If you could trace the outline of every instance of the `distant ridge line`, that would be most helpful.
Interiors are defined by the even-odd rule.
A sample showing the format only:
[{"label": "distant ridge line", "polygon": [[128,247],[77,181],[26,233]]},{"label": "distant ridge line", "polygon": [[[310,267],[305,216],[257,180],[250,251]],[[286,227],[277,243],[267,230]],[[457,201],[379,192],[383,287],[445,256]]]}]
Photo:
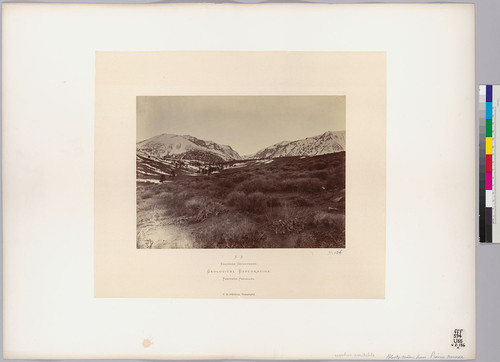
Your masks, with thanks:
[{"label": "distant ridge line", "polygon": [[241,156],[229,145],[225,145],[219,144],[210,140],[203,140],[190,135],[181,135],[166,133],[160,134],[136,143],[137,152],[146,155],[162,158],[168,157],[175,158],[183,158],[194,159],[207,162],[219,162],[235,160],[250,159],[275,158],[293,156],[312,156],[343,151],[345,151],[345,130],[339,131],[327,131],[319,135],[305,138],[293,141],[282,141],[260,150],[253,154]]}]

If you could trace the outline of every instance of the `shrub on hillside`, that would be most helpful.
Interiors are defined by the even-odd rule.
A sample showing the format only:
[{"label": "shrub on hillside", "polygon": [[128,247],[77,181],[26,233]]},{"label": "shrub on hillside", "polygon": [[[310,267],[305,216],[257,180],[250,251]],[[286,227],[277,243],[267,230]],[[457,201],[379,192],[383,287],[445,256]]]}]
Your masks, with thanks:
[{"label": "shrub on hillside", "polygon": [[268,208],[276,207],[280,205],[279,199],[265,194],[261,192],[253,192],[247,195],[243,192],[239,191],[233,191],[227,195],[226,200],[227,205],[235,207],[238,210],[243,212],[258,213],[256,214],[262,213]]},{"label": "shrub on hillside", "polygon": [[240,205],[246,205],[246,196],[244,192],[238,191],[232,191],[227,195],[225,199],[227,204],[230,206],[237,207],[235,208],[240,208]]},{"label": "shrub on hillside", "polygon": [[261,192],[253,192],[255,193],[251,193],[247,196],[247,200],[246,211],[253,213],[260,213],[264,212],[267,206],[267,199],[265,195]]},{"label": "shrub on hillside", "polygon": [[218,185],[223,188],[228,189],[233,189],[236,184],[237,183],[233,180],[228,178],[223,178],[218,180]]},{"label": "shrub on hillside", "polygon": [[229,214],[216,220],[207,221],[195,234],[195,239],[198,245],[202,248],[254,248],[259,247],[261,242],[265,241],[265,235],[255,224],[248,220],[235,215]]},{"label": "shrub on hillside", "polygon": [[327,162],[322,160],[321,161],[317,161],[310,164],[308,167],[309,170],[321,170],[326,168],[329,166]]},{"label": "shrub on hillside", "polygon": [[278,198],[268,195],[266,195],[266,204],[268,208],[279,207],[281,204],[280,200]]},{"label": "shrub on hillside", "polygon": [[300,192],[311,193],[318,192],[322,190],[322,186],[320,180],[313,178],[298,178],[296,179],[289,179],[282,181],[282,187],[283,191],[292,192]]},{"label": "shrub on hillside", "polygon": [[306,227],[308,217],[307,216],[306,211],[300,210],[291,206],[287,202],[283,206],[269,210],[266,214],[268,228],[276,235],[284,235],[302,232]]},{"label": "shrub on hillside", "polygon": [[258,191],[263,192],[261,191],[266,191],[267,187],[266,186],[266,180],[264,177],[260,176],[256,176],[246,180],[240,183],[236,188],[237,191],[242,191],[246,193],[256,192]]},{"label": "shrub on hillside", "polygon": [[344,223],[344,215],[340,214],[332,214],[324,212],[320,212],[316,214],[315,213],[313,220],[313,221],[316,226],[339,226],[343,227]]},{"label": "shrub on hillside", "polygon": [[292,203],[296,206],[303,207],[307,206],[311,206],[313,204],[304,198],[300,196],[299,196],[294,199],[293,199]]},{"label": "shrub on hillside", "polygon": [[247,174],[242,172],[243,173],[237,173],[230,176],[231,181],[235,184],[236,184],[240,183],[248,179],[248,175]]},{"label": "shrub on hillside", "polygon": [[141,199],[148,199],[154,196],[155,194],[155,192],[151,190],[144,190],[140,195]]},{"label": "shrub on hillside", "polygon": [[166,213],[179,215],[185,213],[185,202],[188,195],[185,191],[181,193],[171,193],[164,196],[161,200],[161,204]]},{"label": "shrub on hillside", "polygon": [[318,179],[323,180],[324,180],[328,179],[329,175],[327,171],[322,170],[320,171],[315,171],[311,173],[311,176]]},{"label": "shrub on hillside", "polygon": [[206,197],[199,197],[194,197],[185,202],[185,206],[188,214],[191,218],[189,219],[193,222],[201,222],[213,216],[218,216],[226,212],[227,212],[227,208],[222,204],[218,202],[212,200]]}]

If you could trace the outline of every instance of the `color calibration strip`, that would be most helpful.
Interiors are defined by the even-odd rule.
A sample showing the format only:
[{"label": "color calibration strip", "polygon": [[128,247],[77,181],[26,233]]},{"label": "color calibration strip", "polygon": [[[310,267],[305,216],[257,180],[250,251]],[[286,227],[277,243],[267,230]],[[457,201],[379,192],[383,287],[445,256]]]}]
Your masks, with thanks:
[{"label": "color calibration strip", "polygon": [[500,102],[500,86],[486,85],[481,85],[479,91],[480,150],[479,181],[480,188],[479,201],[479,221],[480,241],[485,243],[500,242],[494,239],[494,232],[496,221],[496,194],[495,190],[496,182],[495,152],[496,146],[496,118],[497,114],[496,110]]}]

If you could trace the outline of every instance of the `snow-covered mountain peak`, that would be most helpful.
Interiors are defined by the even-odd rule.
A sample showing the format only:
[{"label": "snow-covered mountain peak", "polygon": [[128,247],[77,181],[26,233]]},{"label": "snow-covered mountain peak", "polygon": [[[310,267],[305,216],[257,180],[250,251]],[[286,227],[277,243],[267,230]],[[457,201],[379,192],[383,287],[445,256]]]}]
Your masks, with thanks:
[{"label": "snow-covered mountain peak", "polygon": [[136,144],[137,151],[148,156],[153,156],[159,158],[181,158],[196,159],[208,162],[219,162],[231,160],[238,160],[242,157],[228,145],[220,145],[212,141],[205,141],[189,135],[180,135],[164,133],[140,142]]},{"label": "snow-covered mountain peak", "polygon": [[289,142],[285,141],[278,143],[257,152],[248,158],[272,158],[292,156],[313,156],[343,151],[345,150],[345,131],[328,131],[320,135]]}]

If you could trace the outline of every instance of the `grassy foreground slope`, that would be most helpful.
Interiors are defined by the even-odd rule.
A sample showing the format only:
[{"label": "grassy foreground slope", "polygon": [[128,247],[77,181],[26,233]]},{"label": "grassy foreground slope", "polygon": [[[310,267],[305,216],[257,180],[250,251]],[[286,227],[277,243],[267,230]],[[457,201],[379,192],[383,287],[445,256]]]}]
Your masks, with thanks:
[{"label": "grassy foreground slope", "polygon": [[[143,248],[345,248],[345,151],[318,156],[308,157],[289,157],[267,160],[238,162],[237,164],[211,175],[194,174],[190,172],[177,172],[177,177],[166,177],[163,183],[137,182],[137,247]],[[165,172],[170,167],[164,164]]]}]

